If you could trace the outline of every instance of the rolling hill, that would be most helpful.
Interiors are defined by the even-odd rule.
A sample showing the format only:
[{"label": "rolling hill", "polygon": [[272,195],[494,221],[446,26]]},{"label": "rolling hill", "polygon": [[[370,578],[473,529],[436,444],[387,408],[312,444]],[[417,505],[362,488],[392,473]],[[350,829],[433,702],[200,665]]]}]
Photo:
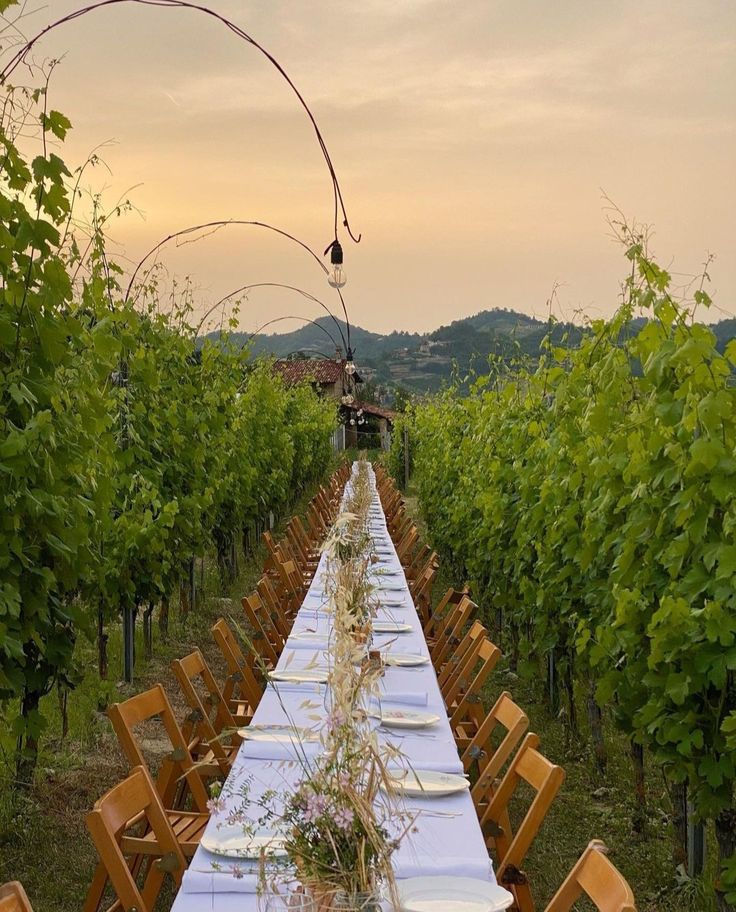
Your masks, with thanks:
[{"label": "rolling hill", "polygon": [[[431,333],[393,332],[389,334],[375,333],[357,326],[351,326],[351,342],[361,375],[371,384],[380,388],[384,398],[391,399],[395,390],[400,387],[419,393],[437,391],[456,374],[463,378],[469,371],[484,372],[490,354],[508,357],[519,353],[535,358],[539,353],[541,343],[550,331],[549,323],[509,309],[492,308],[439,327]],[[249,343],[253,356],[269,354],[282,359],[297,354],[333,357],[346,332],[346,323],[325,316],[292,332],[277,334],[261,334],[251,339],[247,333],[234,333],[232,337],[237,344]],[[573,323],[554,323],[551,328],[553,340],[558,343],[577,344],[584,329]],[[736,335],[736,319],[727,319],[711,325],[721,349]]]}]

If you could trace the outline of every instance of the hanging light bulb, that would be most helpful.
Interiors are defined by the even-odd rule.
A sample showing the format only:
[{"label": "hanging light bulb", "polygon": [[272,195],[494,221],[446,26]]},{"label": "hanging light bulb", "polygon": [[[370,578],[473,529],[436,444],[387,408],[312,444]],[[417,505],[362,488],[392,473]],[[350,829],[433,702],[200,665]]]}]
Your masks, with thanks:
[{"label": "hanging light bulb", "polygon": [[341,288],[346,284],[347,278],[343,263],[343,251],[340,243],[336,239],[330,249],[330,256],[331,266],[328,275],[328,284],[334,288]]},{"label": "hanging light bulb", "polygon": [[357,370],[354,360],[353,352],[351,347],[348,347],[345,360],[344,369],[346,375],[349,379],[354,376]]}]

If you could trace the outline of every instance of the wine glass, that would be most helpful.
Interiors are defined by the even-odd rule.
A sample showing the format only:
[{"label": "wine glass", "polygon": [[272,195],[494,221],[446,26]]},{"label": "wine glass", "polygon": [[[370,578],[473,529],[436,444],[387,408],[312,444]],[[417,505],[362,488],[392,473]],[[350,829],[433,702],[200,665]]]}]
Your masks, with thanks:
[{"label": "wine glass", "polygon": [[286,889],[282,892],[267,893],[266,899],[265,912],[319,912],[319,905],[313,896],[300,889]]}]

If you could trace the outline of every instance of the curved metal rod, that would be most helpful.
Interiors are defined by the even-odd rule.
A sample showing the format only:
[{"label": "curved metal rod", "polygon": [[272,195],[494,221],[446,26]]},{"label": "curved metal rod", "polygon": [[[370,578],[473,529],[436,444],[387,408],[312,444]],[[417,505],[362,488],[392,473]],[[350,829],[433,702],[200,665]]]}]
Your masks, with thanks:
[{"label": "curved metal rod", "polygon": [[347,353],[348,344],[339,322],[329,308],[320,299],[298,287],[287,284],[271,282],[264,282],[245,285],[238,288],[226,295],[213,305],[205,315],[200,323],[200,327],[209,314],[222,304],[239,293],[246,292],[251,289],[262,287],[271,287],[282,288],[297,292],[305,298],[319,305],[325,311],[335,324],[337,328],[343,343],[343,347]]},{"label": "curved metal rod", "polygon": [[350,331],[351,331],[350,322],[346,306],[342,292],[340,288],[335,288],[338,294],[340,299],[345,317],[347,333],[347,353],[349,358],[352,358],[353,350],[351,346]]},{"label": "curved metal rod", "polygon": [[8,78],[25,59],[38,41],[53,29],[77,19],[100,8],[127,3],[134,3],[145,6],[180,9],[188,9],[202,13],[219,22],[241,39],[255,48],[269,61],[288,84],[309,119],[314,131],[328,169],[333,186],[334,208],[334,233],[337,240],[339,216],[341,211],[344,225],[351,239],[356,243],[361,241],[361,233],[355,236],[351,230],[342,194],[333,164],[324,139],[313,115],[303,96],[285,70],[272,54],[235,23],[208,7],[188,0],[100,0],[70,13],[49,24],[21,47],[0,72],[0,82],[5,83]]},{"label": "curved metal rod", "polygon": [[132,287],[139,272],[145,263],[164,246],[172,240],[209,229],[216,230],[231,225],[246,225],[266,228],[296,243],[313,257],[326,275],[329,271],[317,254],[306,244],[287,232],[269,224],[258,221],[230,219],[231,220],[218,220],[189,227],[173,233],[169,235],[156,244],[137,264],[126,289],[125,300],[129,299]]},{"label": "curved metal rod", "polygon": [[[315,326],[326,334],[338,351],[340,347],[330,332],[319,323],[309,318],[302,317],[297,315],[289,315],[272,319],[258,327],[248,338],[244,343],[244,347],[267,327],[286,320],[298,319]],[[311,349],[300,349],[305,351]]]},{"label": "curved metal rod", "polygon": [[296,354],[303,352],[311,352],[316,353],[321,355],[328,360],[332,360],[329,355],[328,355],[321,350],[313,347],[308,347],[304,348],[295,349],[285,354],[280,360],[284,360],[288,359],[291,355]]}]

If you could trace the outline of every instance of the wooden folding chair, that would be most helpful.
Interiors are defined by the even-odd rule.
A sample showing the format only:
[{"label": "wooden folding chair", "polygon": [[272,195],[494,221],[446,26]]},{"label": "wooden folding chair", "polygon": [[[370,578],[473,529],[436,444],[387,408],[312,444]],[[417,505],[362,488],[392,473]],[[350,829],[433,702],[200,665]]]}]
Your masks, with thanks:
[{"label": "wooden folding chair", "polygon": [[455,648],[444,667],[438,671],[438,683],[445,702],[450,704],[455,700],[463,685],[463,674],[466,668],[474,662],[483,639],[487,633],[486,629],[481,622],[476,620],[466,632],[461,641]]},{"label": "wooden folding chair", "polygon": [[223,697],[226,701],[236,721],[243,713],[243,708],[247,707],[244,714],[251,716],[257,707],[263,692],[256,673],[241,649],[238,641],[225,619],[219,619],[211,629],[214,638],[225,660],[228,670],[228,677],[222,690]]},{"label": "wooden folding chair", "polygon": [[255,592],[241,600],[245,613],[253,632],[252,637],[253,645],[264,662],[271,667],[275,666],[283,649],[284,640],[272,624],[266,608],[258,592]]},{"label": "wooden folding chair", "polygon": [[265,574],[259,580],[256,586],[257,591],[264,605],[273,626],[278,633],[280,640],[285,641],[289,636],[293,622],[293,616],[287,616],[284,602],[280,599],[277,588],[273,585],[273,581]]},{"label": "wooden folding chair", "polygon": [[593,903],[598,912],[636,912],[634,895],[628,883],[618,870],[606,856],[607,848],[601,840],[592,840],[546,908],[545,912],[572,912],[573,906],[580,897],[584,895]]},{"label": "wooden folding chair", "polygon": [[30,902],[21,883],[17,881],[13,881],[0,885],[0,912],[33,912]]},{"label": "wooden folding chair", "polygon": [[[503,692],[488,713],[470,742],[463,752],[461,757],[465,772],[476,771],[475,782],[471,789],[471,796],[480,819],[484,812],[498,776],[525,734],[529,726],[529,719],[522,709],[515,703],[508,692]],[[498,729],[506,731],[494,747]]]},{"label": "wooden folding chair", "polygon": [[471,599],[461,594],[460,600],[457,604],[451,605],[442,618],[435,622],[436,637],[430,640],[429,648],[433,664],[438,675],[442,673],[452,654],[460,645],[462,641],[462,633],[476,611],[477,607]]},{"label": "wooden folding chair", "polygon": [[296,516],[293,519],[293,526],[300,540],[302,541],[303,547],[308,556],[316,560],[319,559],[320,553],[317,541],[310,537],[300,517]]},{"label": "wooden folding chair", "polygon": [[[201,768],[195,767],[190,749],[178,724],[166,693],[159,683],[149,690],[108,708],[108,714],[121,747],[132,769],[144,766],[148,771],[148,765],[135,730],[138,725],[158,719],[162,724],[172,749],[161,762],[155,786],[170,825],[185,857],[192,858],[209,819],[207,807],[208,795]],[[107,868],[101,860],[97,866],[85,903],[85,912],[94,912],[100,907],[108,878]],[[140,865],[141,857],[128,864],[135,875]],[[186,810],[182,807],[189,795],[196,810]],[[147,855],[155,849],[150,847]],[[217,767],[211,772],[220,772]]]},{"label": "wooden folding chair", "polygon": [[[227,705],[213,675],[200,650],[196,649],[183,659],[172,661],[171,666],[190,710],[183,727],[183,734],[189,744],[195,744],[196,758],[204,764],[216,763],[223,775],[227,776],[242,739],[237,734],[238,726]],[[207,692],[203,699],[195,685],[198,681]]]},{"label": "wooden folding chair", "polygon": [[[496,875],[497,881],[513,893],[519,912],[534,912],[534,905],[528,880],[522,869],[527,854],[565,777],[565,772],[561,767],[552,763],[537,750],[540,738],[531,732],[525,739],[498,786],[494,789],[480,823],[490,849],[494,848],[497,860]],[[526,783],[535,794],[516,832],[512,830],[509,811],[510,803],[521,783]]]},{"label": "wooden folding chair", "polygon": [[[167,695],[161,684],[157,684],[149,690],[136,695],[121,703],[112,704],[108,709],[108,714],[122,750],[131,767],[143,766],[148,767],[136,729],[141,724],[155,720],[160,721],[172,749],[161,762],[155,783],[158,794],[165,809],[170,810],[169,820],[175,832],[183,832],[180,817],[184,820],[190,818],[193,824],[206,823],[208,794],[201,769],[194,764],[190,748],[178,724]],[[198,813],[181,811],[188,794]],[[187,832],[194,837],[197,833],[197,827],[186,826]],[[184,854],[193,854],[187,850],[183,847]]]},{"label": "wooden folding chair", "polygon": [[419,541],[413,554],[409,558],[404,566],[404,572],[406,577],[410,584],[414,582],[421,573],[423,569],[433,552],[429,546]]},{"label": "wooden folding chair", "polygon": [[451,612],[458,606],[467,593],[450,587],[446,591],[437,605],[433,609],[431,618],[424,631],[427,642],[434,646],[441,631],[446,625]]},{"label": "wooden folding chair", "polygon": [[423,628],[428,624],[431,617],[431,594],[438,566],[436,553],[432,552],[428,560],[419,574],[414,581],[409,583],[410,594],[421,619]]},{"label": "wooden folding chair", "polygon": [[293,560],[284,560],[277,565],[280,576],[281,586],[279,593],[285,604],[287,610],[291,615],[295,615],[301,605],[311,582],[303,578]]},{"label": "wooden folding chair", "polygon": [[462,753],[472,740],[484,718],[484,712],[481,697],[481,691],[501,657],[501,650],[485,637],[479,649],[474,663],[464,669],[462,682],[468,679],[465,675],[475,673],[468,685],[460,690],[455,701],[448,706],[451,728],[458,748]]},{"label": "wooden folding chair", "polygon": [[[135,768],[127,778],[110,790],[96,802],[86,819],[87,826],[107,876],[117,896],[109,911],[118,910],[152,912],[167,873],[171,875],[177,887],[181,886],[183,872],[186,865],[184,856],[151,780],[145,768],[141,766]],[[134,859],[142,855],[150,856],[149,863],[141,866],[131,865],[127,858],[132,855]],[[135,879],[139,872],[144,883],[140,887]],[[145,835],[136,835],[136,829],[141,829]],[[90,912],[86,903],[83,912]]]},{"label": "wooden folding chair", "polygon": [[300,564],[304,569],[308,569],[313,576],[318,564],[320,556],[318,551],[312,547],[312,545],[302,537],[296,517],[292,517],[286,527],[286,536],[294,553],[298,556]]},{"label": "wooden folding chair", "polygon": [[409,520],[409,527],[405,533],[398,533],[399,540],[396,546],[397,555],[402,566],[410,562],[411,556],[419,538],[418,530],[413,523]]}]

